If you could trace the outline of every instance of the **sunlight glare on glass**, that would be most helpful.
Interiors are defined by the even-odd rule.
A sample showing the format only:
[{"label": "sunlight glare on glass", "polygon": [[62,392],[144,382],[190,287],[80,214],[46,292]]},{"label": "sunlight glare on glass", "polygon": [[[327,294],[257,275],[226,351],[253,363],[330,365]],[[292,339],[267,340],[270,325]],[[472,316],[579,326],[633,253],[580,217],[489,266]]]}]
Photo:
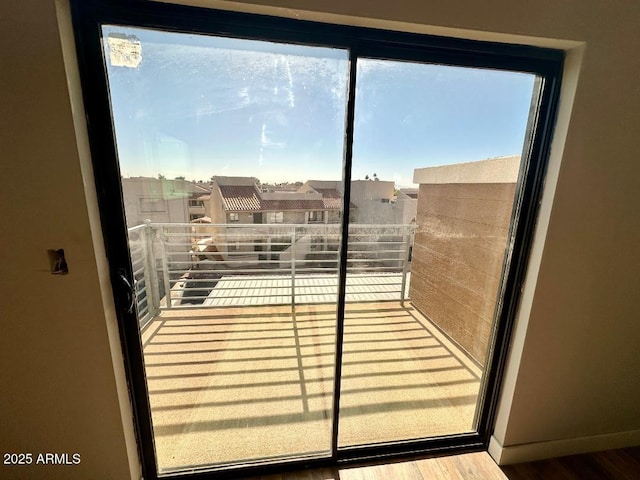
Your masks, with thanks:
[{"label": "sunlight glare on glass", "polygon": [[206,180],[215,175],[253,176],[265,181],[299,180],[299,170],[306,171],[309,178],[326,178],[326,171],[339,172],[343,159],[343,135],[346,96],[347,54],[345,50],[206,36],[161,32],[148,29],[103,26],[106,69],[108,74],[121,171],[124,177],[164,175],[167,179],[185,175],[187,179]]}]

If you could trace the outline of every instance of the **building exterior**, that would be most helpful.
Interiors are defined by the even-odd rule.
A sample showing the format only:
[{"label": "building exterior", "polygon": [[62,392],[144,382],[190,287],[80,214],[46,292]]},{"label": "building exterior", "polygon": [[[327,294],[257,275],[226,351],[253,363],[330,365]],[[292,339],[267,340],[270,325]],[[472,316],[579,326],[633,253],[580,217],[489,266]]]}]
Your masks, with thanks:
[{"label": "building exterior", "polygon": [[[335,228],[341,223],[344,198],[342,181],[309,180],[301,185],[290,184],[262,186],[255,177],[240,177],[212,176],[211,192],[205,205],[211,220],[211,225],[200,228],[200,232],[207,231],[206,235],[200,239],[196,249],[220,260],[252,261],[269,260],[289,261],[292,254],[300,261],[315,255],[317,259],[323,252],[336,251],[339,243],[339,231]],[[355,224],[390,225],[410,223],[414,220],[417,201],[417,191],[396,192],[392,181],[353,181],[352,186],[352,199],[349,210],[351,222]],[[249,228],[250,225],[267,225],[271,228]],[[325,230],[311,227],[326,225]],[[286,225],[297,225],[294,231]]]},{"label": "building exterior", "polygon": [[413,251],[410,296],[412,303],[480,363],[484,363],[494,320],[495,299],[498,295],[520,161],[519,155],[488,160],[435,167],[415,169],[414,182],[420,184],[417,209],[415,238]]},{"label": "building exterior", "polygon": [[198,184],[181,179],[170,179],[146,177],[131,177],[122,179],[123,194],[128,228],[144,223],[147,219],[157,223],[187,223],[207,215],[206,200],[210,192],[209,188],[202,184]]},{"label": "building exterior", "polygon": [[[261,188],[256,177],[229,177],[215,176],[213,180],[208,209],[213,224],[233,223],[241,224],[332,224],[341,222],[344,189],[341,181],[309,180],[295,190],[288,185],[281,189],[272,187]],[[411,189],[396,191],[392,181],[355,180],[351,184],[351,196],[349,210],[351,223],[368,224],[404,224],[414,221],[417,202],[417,190]]]},{"label": "building exterior", "polygon": [[263,190],[259,187],[257,179],[252,177],[232,177],[214,176],[209,201],[209,210],[212,224],[283,224],[336,223],[340,221],[340,213],[342,206],[342,194],[335,189],[326,189],[317,192],[311,185],[306,184],[295,190],[288,189],[278,190],[271,188]]},{"label": "building exterior", "polygon": [[[126,219],[128,229],[148,222],[155,223],[165,223],[186,224],[206,219],[207,205],[206,199],[210,192],[206,185],[199,184],[181,179],[170,179],[145,177],[122,178],[122,185]],[[161,255],[180,260],[188,261],[192,250],[191,241],[177,241],[171,242],[168,236],[161,231],[157,231],[149,238],[145,238],[144,234],[137,230],[130,233],[130,241],[139,248],[143,248],[147,241]],[[173,234],[182,234],[186,239],[193,228],[184,225],[173,229]],[[162,267],[161,261],[157,258],[155,267],[159,272]],[[181,276],[178,272],[174,276]]]},{"label": "building exterior", "polygon": [[[154,237],[155,249],[165,249],[168,255],[182,256],[189,255],[194,262],[205,259],[252,263],[268,259],[289,261],[293,254],[299,262],[311,256],[321,257],[323,252],[336,251],[339,243],[339,227],[342,217],[344,188],[341,181],[309,180],[303,184],[263,185],[255,177],[214,176],[209,184],[191,182],[181,179],[134,177],[122,179],[127,226],[131,228],[149,221],[153,223],[192,224],[192,227],[171,227],[172,234],[182,234],[189,241],[171,242],[166,238]],[[390,225],[411,223],[415,218],[416,194],[395,191],[393,181],[352,181],[352,199],[349,210],[352,224]],[[298,228],[293,236],[288,225],[306,226],[310,228]],[[246,225],[264,225],[265,228],[249,230]],[[311,228],[326,225],[326,229]]]},{"label": "building exterior", "polygon": [[[214,176],[206,208],[211,220],[211,226],[204,226],[200,231],[206,231],[208,235],[199,240],[198,249],[207,252],[216,252],[218,259],[249,262],[256,262],[264,260],[287,262],[294,254],[297,260],[304,260],[311,250],[320,247],[306,228],[293,229],[287,225],[317,225],[338,224],[342,207],[342,195],[336,191],[328,192],[318,192],[308,185],[292,188],[290,184],[281,189],[276,186],[261,187],[255,177],[236,177]],[[247,225],[265,225],[261,228],[251,228]],[[322,248],[326,248],[326,242],[322,242]],[[297,249],[291,249],[295,242]]]},{"label": "building exterior", "polygon": [[404,188],[397,191],[396,195],[395,206],[396,211],[395,218],[397,224],[408,224],[415,223],[416,219],[419,192],[417,188]]}]

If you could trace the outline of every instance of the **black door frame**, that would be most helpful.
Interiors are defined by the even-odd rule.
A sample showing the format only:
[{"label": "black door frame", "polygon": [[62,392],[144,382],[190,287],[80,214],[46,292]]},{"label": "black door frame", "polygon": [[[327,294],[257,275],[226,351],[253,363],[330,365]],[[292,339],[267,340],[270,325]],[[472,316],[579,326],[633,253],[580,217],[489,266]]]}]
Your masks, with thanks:
[{"label": "black door frame", "polygon": [[[120,177],[101,40],[101,24],[111,24],[179,32],[225,36],[348,49],[350,53],[350,73],[347,103],[344,170],[344,212],[349,212],[351,163],[355,97],[355,60],[360,57],[414,61],[456,66],[487,68],[533,73],[539,77],[540,87],[534,106],[535,117],[529,124],[536,126],[528,132],[521,162],[521,180],[517,188],[510,237],[513,247],[507,254],[497,310],[493,352],[486,365],[485,390],[481,393],[477,432],[432,438],[337,449],[341,363],[347,248],[341,249],[334,399],[332,454],[325,458],[306,458],[256,463],[214,471],[193,471],[192,478],[215,478],[271,472],[279,470],[429,453],[473,451],[487,448],[494,419],[507,351],[532,241],[557,112],[564,55],[562,51],[528,46],[486,42],[306,21],[177,5],[141,0],[71,0],[73,21],[101,221],[125,358],[125,363],[144,478],[158,478],[150,409],[145,377],[142,348],[135,309],[130,311],[130,291],[120,278],[133,279]],[[342,244],[346,245],[349,218],[342,214]],[[185,478],[183,473],[161,476],[168,479]]]}]

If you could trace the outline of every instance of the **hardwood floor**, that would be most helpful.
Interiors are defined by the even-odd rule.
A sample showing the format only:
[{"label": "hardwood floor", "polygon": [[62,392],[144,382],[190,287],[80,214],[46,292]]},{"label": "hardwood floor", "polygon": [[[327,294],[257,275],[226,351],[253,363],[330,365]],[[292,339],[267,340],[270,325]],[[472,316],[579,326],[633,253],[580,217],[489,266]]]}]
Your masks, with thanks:
[{"label": "hardwood floor", "polygon": [[316,469],[250,478],[245,480],[548,480],[635,480],[640,478],[640,447],[630,448],[570,456],[547,460],[500,467],[496,465],[488,454],[485,452],[366,466]]},{"label": "hardwood floor", "polygon": [[640,447],[636,447],[581,455],[577,455],[502,467],[509,480],[531,480],[543,478],[556,479],[580,479],[588,480],[592,479],[605,480],[634,480],[640,478]]}]

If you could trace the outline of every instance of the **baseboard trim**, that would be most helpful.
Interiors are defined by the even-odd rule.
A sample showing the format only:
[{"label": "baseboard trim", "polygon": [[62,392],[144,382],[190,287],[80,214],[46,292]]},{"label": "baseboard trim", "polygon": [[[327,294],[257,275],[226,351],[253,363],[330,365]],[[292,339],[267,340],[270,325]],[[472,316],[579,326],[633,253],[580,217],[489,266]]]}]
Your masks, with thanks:
[{"label": "baseboard trim", "polygon": [[556,440],[509,446],[503,446],[493,435],[490,440],[488,450],[492,458],[500,465],[505,465],[539,460],[569,455],[636,446],[640,445],[640,430],[622,432],[585,437]]}]

